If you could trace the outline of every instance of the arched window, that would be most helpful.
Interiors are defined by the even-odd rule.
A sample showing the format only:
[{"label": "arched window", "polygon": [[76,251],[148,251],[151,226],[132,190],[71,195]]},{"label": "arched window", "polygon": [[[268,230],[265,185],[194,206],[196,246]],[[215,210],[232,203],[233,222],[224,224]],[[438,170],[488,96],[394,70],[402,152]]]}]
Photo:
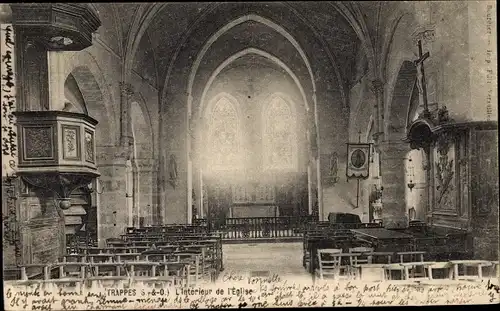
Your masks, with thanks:
[{"label": "arched window", "polygon": [[241,165],[239,139],[239,123],[237,111],[232,101],[225,96],[221,96],[213,106],[209,121],[208,136],[208,161],[207,165],[209,170],[237,170]]},{"label": "arched window", "polygon": [[296,150],[295,123],[295,117],[290,105],[280,96],[273,96],[266,109],[264,115],[264,168],[275,170],[296,170]]}]

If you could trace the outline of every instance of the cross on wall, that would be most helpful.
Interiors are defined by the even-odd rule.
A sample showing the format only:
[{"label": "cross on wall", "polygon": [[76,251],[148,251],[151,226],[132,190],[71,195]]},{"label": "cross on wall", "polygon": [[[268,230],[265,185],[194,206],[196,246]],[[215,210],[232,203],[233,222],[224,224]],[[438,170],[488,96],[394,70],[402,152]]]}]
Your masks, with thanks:
[{"label": "cross on wall", "polygon": [[419,58],[413,61],[417,69],[417,85],[419,89],[419,94],[423,104],[424,108],[424,116],[429,116],[426,85],[425,76],[424,66],[424,62],[430,55],[429,51],[423,54],[422,48],[422,44],[421,40],[418,40],[418,52]]}]

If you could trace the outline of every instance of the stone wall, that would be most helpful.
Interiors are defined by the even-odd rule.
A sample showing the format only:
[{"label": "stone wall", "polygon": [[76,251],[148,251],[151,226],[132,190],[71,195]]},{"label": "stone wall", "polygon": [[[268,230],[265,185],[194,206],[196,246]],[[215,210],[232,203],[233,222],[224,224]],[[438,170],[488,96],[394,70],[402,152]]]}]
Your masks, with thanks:
[{"label": "stone wall", "polygon": [[[446,106],[452,118],[457,122],[487,120],[486,106],[488,90],[477,86],[486,86],[486,71],[477,71],[487,65],[484,45],[489,37],[487,25],[488,17],[488,6],[495,7],[492,2],[417,2],[410,4],[400,2],[384,3],[381,14],[385,31],[384,35],[373,37],[374,44],[383,47],[379,51],[386,54],[378,55],[384,98],[384,119],[383,136],[379,136],[379,143],[390,144],[401,141],[406,134],[405,127],[409,121],[408,117],[413,118],[410,105],[414,76],[407,79],[409,83],[406,94],[403,94],[401,70],[409,72],[404,66],[418,58],[418,49],[415,41],[419,33],[426,31],[422,41],[423,53],[429,52],[430,56],[425,62],[425,69],[429,107],[433,109]],[[394,157],[388,159],[381,156],[384,211],[403,222],[406,216],[405,197],[405,172],[403,163],[406,157],[402,152],[397,161]],[[350,118],[349,131],[351,140],[356,139],[358,130],[362,132],[362,137],[370,130],[362,128],[377,118],[372,112],[374,101],[373,92],[370,87],[370,80],[377,78],[369,75],[365,77],[352,87],[350,93]],[[489,118],[496,119],[495,109],[488,108],[491,112]],[[369,184],[365,182],[360,185],[365,191]],[[491,99],[495,100],[496,94],[494,90],[491,94]],[[389,210],[392,204],[396,210]],[[481,48],[477,45],[482,42]],[[363,110],[362,106],[369,107]],[[492,54],[496,51],[493,47]]]}]

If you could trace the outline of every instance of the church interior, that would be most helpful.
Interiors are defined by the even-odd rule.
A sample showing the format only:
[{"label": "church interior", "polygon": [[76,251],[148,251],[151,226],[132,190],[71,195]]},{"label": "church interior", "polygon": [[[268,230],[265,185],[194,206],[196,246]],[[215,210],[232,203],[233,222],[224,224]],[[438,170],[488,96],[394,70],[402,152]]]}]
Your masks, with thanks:
[{"label": "church interior", "polygon": [[[320,2],[27,3],[1,4],[2,43],[2,207],[4,280],[16,282],[47,282],[68,277],[68,282],[136,277],[147,283],[148,277],[182,286],[219,279],[224,271],[235,270],[252,275],[290,274],[323,278],[380,276],[380,280],[396,278],[466,278],[498,273],[499,223],[495,5],[487,1],[324,1]],[[324,256],[341,258],[331,267]]]}]

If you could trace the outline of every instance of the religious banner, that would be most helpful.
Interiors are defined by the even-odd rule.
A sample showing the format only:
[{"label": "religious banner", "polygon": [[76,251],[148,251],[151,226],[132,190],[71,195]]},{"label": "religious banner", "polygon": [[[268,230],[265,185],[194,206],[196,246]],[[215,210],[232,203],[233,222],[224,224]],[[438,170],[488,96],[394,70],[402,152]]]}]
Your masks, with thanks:
[{"label": "religious banner", "polygon": [[369,173],[370,153],[371,144],[367,143],[348,143],[347,146],[347,165],[346,174],[348,178],[362,178],[364,179],[369,177]]},{"label": "religious banner", "polygon": [[13,113],[16,109],[16,98],[14,46],[14,30],[12,24],[1,24],[0,42],[1,64],[1,82],[2,104],[2,167],[2,176],[12,176],[16,170],[17,156],[17,130]]}]

